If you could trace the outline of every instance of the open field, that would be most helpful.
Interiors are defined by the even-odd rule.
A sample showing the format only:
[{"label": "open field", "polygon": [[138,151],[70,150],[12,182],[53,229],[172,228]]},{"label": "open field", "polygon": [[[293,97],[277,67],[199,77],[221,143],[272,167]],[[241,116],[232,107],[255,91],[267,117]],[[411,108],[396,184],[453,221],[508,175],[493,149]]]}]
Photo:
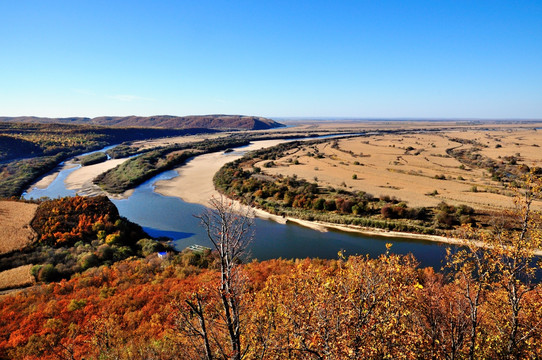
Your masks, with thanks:
[{"label": "open field", "polygon": [[272,129],[274,132],[305,131],[370,131],[393,130],[436,130],[449,131],[478,130],[482,131],[487,130],[511,130],[540,128],[542,125],[542,121],[515,121],[497,120],[493,121],[489,120],[440,120],[436,121],[426,120],[343,120],[300,120],[284,120],[280,122],[293,127]]},{"label": "open field", "polygon": [[0,255],[11,251],[20,249],[33,241],[36,235],[30,226],[30,222],[34,216],[37,206],[36,204],[32,204],[12,201],[0,201]]},{"label": "open field", "polygon": [[[320,144],[300,147],[289,151],[270,165],[267,160],[254,164],[266,174],[296,176],[324,187],[344,188],[350,191],[364,191],[375,196],[388,195],[406,202],[410,206],[435,206],[442,201],[452,204],[466,204],[478,209],[502,210],[512,205],[511,192],[483,166],[491,160],[500,166],[524,164],[528,166],[542,166],[542,152],[539,147],[542,142],[542,132],[532,128],[512,129],[502,126],[490,131],[475,129],[456,129],[438,132],[417,132],[409,134],[382,134],[327,141]],[[459,159],[449,150],[464,150],[468,154],[478,154],[479,166]]]},{"label": "open field", "polygon": [[35,283],[35,279],[31,274],[31,269],[33,265],[29,264],[31,265],[26,265],[4,271],[0,272],[0,290],[19,288],[31,285]]}]

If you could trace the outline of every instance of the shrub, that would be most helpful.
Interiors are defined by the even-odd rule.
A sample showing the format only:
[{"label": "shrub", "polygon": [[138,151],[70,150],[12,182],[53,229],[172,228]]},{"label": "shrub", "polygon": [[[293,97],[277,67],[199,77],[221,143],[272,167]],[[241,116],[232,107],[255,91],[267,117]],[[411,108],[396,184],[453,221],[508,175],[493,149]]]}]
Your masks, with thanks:
[{"label": "shrub", "polygon": [[437,224],[438,225],[442,227],[449,228],[453,225],[454,221],[454,216],[442,210],[437,212],[435,216],[435,220]]},{"label": "shrub", "polygon": [[395,218],[395,215],[391,206],[392,205],[386,205],[381,208],[381,214],[383,218],[388,219]]},{"label": "shrub", "polygon": [[325,206],[325,200],[322,198],[318,198],[313,201],[313,209],[318,210],[324,210]]},{"label": "shrub", "polygon": [[408,210],[408,218],[418,220],[426,220],[428,216],[428,212],[427,208],[423,207],[419,207],[417,208],[413,208]]},{"label": "shrub", "polygon": [[95,254],[91,253],[87,253],[80,257],[79,263],[82,269],[85,270],[95,266],[99,265],[99,260],[97,256]]},{"label": "shrub", "polygon": [[163,250],[163,246],[158,242],[151,239],[145,239],[138,240],[137,244],[141,249],[141,254],[146,257],[147,256],[160,251]]},{"label": "shrub", "polygon": [[87,303],[87,300],[83,299],[79,300],[75,299],[72,299],[69,304],[68,303],[67,310],[70,312],[75,311],[81,309],[85,307]]},{"label": "shrub", "polygon": [[459,221],[461,225],[469,224],[473,225],[475,222],[472,216],[464,214],[459,217]]},{"label": "shrub", "polygon": [[328,211],[332,211],[336,210],[336,204],[334,200],[327,200],[324,205],[324,209]]},{"label": "shrub", "polygon": [[119,244],[121,243],[121,235],[118,233],[114,233],[106,236],[105,241],[106,243],[110,245]]},{"label": "shrub", "polygon": [[49,282],[58,280],[59,275],[57,269],[51,264],[46,264],[39,269],[38,274],[38,280],[44,282]]},{"label": "shrub", "polygon": [[110,246],[105,244],[98,247],[97,252],[97,256],[102,260],[112,260],[114,257],[115,250]]},{"label": "shrub", "polygon": [[43,266],[44,265],[33,265],[31,269],[31,275],[36,279],[38,279],[38,275],[40,271]]}]

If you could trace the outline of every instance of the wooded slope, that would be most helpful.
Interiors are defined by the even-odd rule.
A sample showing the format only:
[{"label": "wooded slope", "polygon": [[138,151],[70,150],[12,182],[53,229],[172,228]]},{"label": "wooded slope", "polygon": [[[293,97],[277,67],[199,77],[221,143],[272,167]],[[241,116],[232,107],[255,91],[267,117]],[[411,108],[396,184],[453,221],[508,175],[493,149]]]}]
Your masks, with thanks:
[{"label": "wooded slope", "polygon": [[[449,282],[429,269],[417,269],[410,258],[391,256],[370,260],[360,257],[334,261],[311,260],[254,262],[242,267],[246,277],[243,292],[243,305],[241,309],[243,343],[247,346],[246,359],[378,359],[389,358],[424,359],[469,358],[472,326],[463,280]],[[220,358],[219,344],[227,343],[227,336],[218,309],[216,262],[209,258],[209,270],[200,268],[203,259],[193,253],[185,253],[167,262],[154,257],[141,260],[129,260],[107,267],[94,268],[71,280],[42,286],[28,292],[4,298],[0,303],[0,358],[37,359],[144,359],[203,359],[203,343],[194,331],[198,325],[196,316],[191,316],[186,300],[200,299],[211,321],[207,324],[217,339],[210,347],[216,358]],[[541,315],[540,288],[526,295],[522,303],[519,331],[513,337],[515,346],[509,347],[511,331],[510,310],[504,284],[492,283],[484,290],[478,309],[473,352],[476,359],[540,358],[542,337],[538,328]]]},{"label": "wooded slope", "polygon": [[143,117],[145,116],[128,116],[122,117],[110,116],[106,116],[91,118],[82,117],[52,118],[24,116],[20,117],[0,117],[0,121],[5,122],[49,123],[78,124],[124,127],[150,127],[173,128],[197,128],[220,129],[253,130],[261,130],[284,126],[272,120],[262,117],[238,115],[219,115],[203,115],[185,116],[181,117],[177,116],[162,115]]}]

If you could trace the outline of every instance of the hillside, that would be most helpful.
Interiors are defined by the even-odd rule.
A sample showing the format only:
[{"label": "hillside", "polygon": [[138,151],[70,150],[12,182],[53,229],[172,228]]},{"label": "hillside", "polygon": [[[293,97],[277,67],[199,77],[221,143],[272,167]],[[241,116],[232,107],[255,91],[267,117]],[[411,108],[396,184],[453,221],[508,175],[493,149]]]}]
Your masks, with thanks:
[{"label": "hillside", "polygon": [[[539,330],[541,289],[537,287],[523,298],[517,335],[510,327],[511,308],[507,301],[506,289],[499,283],[486,284],[477,311],[475,336],[471,338],[472,323],[463,280],[446,281],[443,275],[428,269],[418,269],[411,258],[385,255],[377,259],[358,257],[335,260],[274,260],[250,263],[239,268],[244,275],[240,326],[245,359],[467,359],[472,354],[475,359],[533,359],[542,357],[542,334]],[[41,285],[22,293],[0,299],[0,359],[203,359],[204,346],[197,317],[188,306],[196,301],[209,321],[204,323],[215,338],[209,347],[214,359],[231,358],[220,356],[229,344],[217,290],[218,275],[216,258],[186,251],[169,259],[161,259],[154,255],[144,259],[122,261],[110,266],[95,267],[67,281]]]},{"label": "hillside", "polygon": [[27,283],[17,283],[13,277],[13,273],[6,271],[33,264],[32,273],[39,281],[53,281],[70,278],[74,274],[95,266],[108,265],[126,258],[136,256],[144,256],[159,251],[172,250],[164,244],[150,239],[140,226],[121,217],[115,205],[106,196],[86,197],[76,196],[44,201],[39,204],[5,201],[0,202],[0,225],[5,228],[0,235],[0,289],[23,287]]},{"label": "hillside", "polygon": [[76,124],[80,124],[123,127],[152,127],[184,129],[189,128],[225,129],[246,130],[263,130],[284,126],[268,118],[254,116],[234,115],[199,115],[178,117],[180,116],[158,115],[149,117],[137,116],[128,116],[124,117],[106,116],[91,118],[82,117],[52,118],[26,116],[18,117],[0,117],[1,122],[49,123]]}]

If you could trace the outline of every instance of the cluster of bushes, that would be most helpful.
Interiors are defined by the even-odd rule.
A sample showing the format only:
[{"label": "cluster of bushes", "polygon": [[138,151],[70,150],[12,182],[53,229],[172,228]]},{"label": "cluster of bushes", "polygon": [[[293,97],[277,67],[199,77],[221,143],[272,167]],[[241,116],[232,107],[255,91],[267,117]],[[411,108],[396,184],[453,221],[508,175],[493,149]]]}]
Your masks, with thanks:
[{"label": "cluster of bushes", "polygon": [[106,265],[134,256],[145,257],[152,253],[161,251],[172,250],[169,246],[149,238],[140,226],[120,217],[116,208],[107,197],[78,197],[44,201],[40,204],[31,225],[38,234],[38,240],[32,245],[23,250],[0,256],[0,271],[19,266],[30,264],[36,264],[31,271],[38,281],[56,281],[95,266]]},{"label": "cluster of bushes", "polygon": [[261,208],[271,213],[308,220],[316,220],[344,224],[351,224],[400,231],[407,231],[432,234],[438,232],[437,229],[449,229],[456,225],[475,223],[474,210],[470,207],[463,205],[457,207],[442,203],[436,208],[417,207],[411,208],[394,197],[384,195],[377,198],[364,192],[350,192],[344,189],[321,188],[315,183],[293,177],[261,175],[261,169],[253,165],[258,162],[267,160],[266,164],[273,164],[273,161],[284,156],[286,152],[301,145],[299,142],[292,142],[249,153],[243,158],[228,164],[221,168],[214,178],[215,187],[226,195],[249,205]]},{"label": "cluster of bushes", "polygon": [[410,208],[403,202],[397,204],[388,204],[384,205],[381,209],[381,214],[383,218],[388,219],[406,219],[423,220],[427,220],[430,214],[430,212],[427,208],[423,207],[415,208]]},{"label": "cluster of bushes", "polygon": [[82,157],[78,157],[77,160],[79,161],[82,166],[87,166],[100,163],[105,161],[108,159],[107,155],[103,152],[95,152],[97,153],[90,154]]},{"label": "cluster of bushes", "polygon": [[519,154],[504,157],[499,160],[492,159],[479,153],[480,147],[476,146],[475,147],[464,149],[466,148],[450,149],[446,151],[459,161],[463,163],[460,168],[464,169],[466,164],[471,167],[476,168],[487,169],[490,175],[492,180],[511,184],[515,182],[522,176],[529,172],[530,168],[526,165],[517,163],[521,160]]},{"label": "cluster of bushes", "polygon": [[450,205],[442,201],[437,207],[435,212],[434,219],[436,224],[441,227],[446,228],[450,228],[454,225],[474,224],[475,221],[473,216],[475,212],[473,208],[465,205],[456,206]]},{"label": "cluster of bushes", "polygon": [[126,235],[131,237],[144,236],[144,232],[137,225],[127,226],[126,221],[120,218],[118,211],[114,204],[106,196],[90,197],[76,196],[47,201],[40,204],[31,225],[39,236],[39,242],[53,246],[71,246],[77,241],[88,241],[98,238],[106,238],[116,232],[125,231],[135,232]]},{"label": "cluster of bushes", "polygon": [[151,150],[149,149],[141,149],[135,146],[132,146],[130,142],[124,143],[107,150],[106,153],[110,158],[115,159],[124,158],[135,155],[144,153]]},{"label": "cluster of bushes", "polygon": [[[328,188],[324,189],[320,188],[314,183],[295,177],[272,177],[258,175],[258,171],[253,172],[245,170],[247,162],[254,162],[254,153],[246,158],[227,164],[217,172],[214,178],[215,187],[228,196],[249,205],[258,207],[275,214],[294,217],[309,220],[316,220],[344,224],[350,224],[380,228],[399,231],[412,231],[426,233],[433,233],[435,229],[431,229],[426,226],[433,226],[430,215],[430,211],[425,208],[408,208],[405,203],[400,203],[397,199],[386,196],[376,198],[364,192],[351,192],[341,189]],[[402,219],[402,221],[390,221],[388,220]]]}]

